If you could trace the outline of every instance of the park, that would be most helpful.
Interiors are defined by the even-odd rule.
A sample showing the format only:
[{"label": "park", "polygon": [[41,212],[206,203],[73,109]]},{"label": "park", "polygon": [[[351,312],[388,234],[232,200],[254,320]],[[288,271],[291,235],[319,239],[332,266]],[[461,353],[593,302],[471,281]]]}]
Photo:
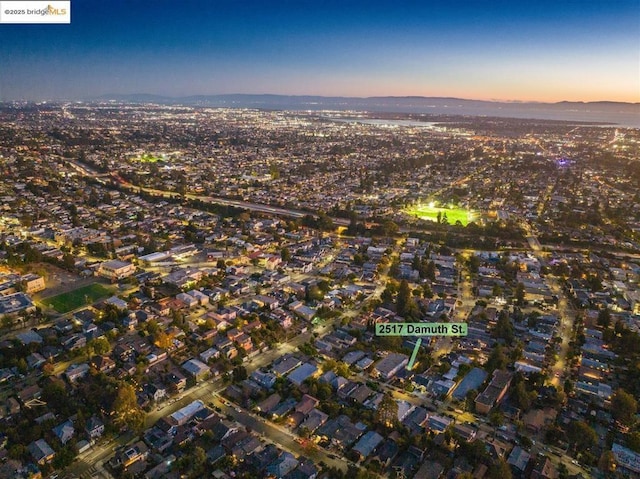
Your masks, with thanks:
[{"label": "park", "polygon": [[457,207],[444,208],[436,205],[433,201],[429,203],[418,203],[405,209],[406,213],[413,217],[434,222],[452,224],[456,224],[459,222],[462,226],[466,226],[470,222],[475,220],[475,213],[468,209]]}]

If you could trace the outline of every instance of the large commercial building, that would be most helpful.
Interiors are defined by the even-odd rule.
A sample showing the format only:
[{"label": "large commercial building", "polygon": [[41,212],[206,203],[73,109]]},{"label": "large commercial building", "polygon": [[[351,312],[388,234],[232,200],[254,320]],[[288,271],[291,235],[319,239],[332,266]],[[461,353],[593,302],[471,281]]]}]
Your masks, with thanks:
[{"label": "large commercial building", "polygon": [[23,285],[23,291],[28,294],[33,294],[44,290],[46,286],[44,278],[42,276],[34,274],[28,274],[21,277],[20,280]]},{"label": "large commercial building", "polygon": [[476,397],[475,401],[476,411],[479,413],[488,414],[492,408],[500,402],[508,390],[513,375],[509,371],[495,370],[491,381],[485,390]]},{"label": "large commercial building", "polygon": [[0,296],[0,317],[15,315],[22,312],[28,313],[36,310],[35,307],[29,296],[21,292],[16,293],[5,296]]},{"label": "large commercial building", "polygon": [[98,271],[99,275],[112,280],[120,280],[130,276],[134,274],[136,267],[132,263],[115,260],[111,260],[102,263]]}]

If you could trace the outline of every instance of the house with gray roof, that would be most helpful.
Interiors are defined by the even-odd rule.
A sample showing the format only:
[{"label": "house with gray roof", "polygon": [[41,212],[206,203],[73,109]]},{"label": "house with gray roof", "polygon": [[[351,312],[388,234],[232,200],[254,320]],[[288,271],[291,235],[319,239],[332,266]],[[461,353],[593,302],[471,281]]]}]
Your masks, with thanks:
[{"label": "house with gray roof", "polygon": [[375,431],[368,431],[361,437],[353,448],[353,452],[354,451],[359,454],[360,458],[363,459],[367,458],[383,440],[383,437]]},{"label": "house with gray roof", "polygon": [[55,456],[55,452],[49,444],[43,439],[40,439],[29,444],[27,448],[30,453],[36,462],[41,465],[51,462]]},{"label": "house with gray roof", "polygon": [[310,363],[305,363],[299,366],[288,375],[288,379],[293,383],[298,386],[299,386],[308,378],[314,375],[318,370],[317,366]]},{"label": "house with gray roof", "polygon": [[197,381],[204,379],[209,375],[210,371],[209,367],[201,361],[197,359],[193,358],[183,363],[182,366],[183,370],[186,372]]},{"label": "house with gray roof", "polygon": [[374,367],[373,374],[385,379],[389,379],[399,372],[402,368],[408,364],[408,356],[403,354],[395,353],[390,353],[378,362]]},{"label": "house with gray roof", "polygon": [[71,439],[73,438],[75,432],[73,424],[70,420],[68,420],[51,429],[54,434],[60,441],[64,445]]},{"label": "house with gray roof", "polygon": [[266,470],[267,474],[272,475],[277,478],[281,478],[296,468],[298,464],[298,462],[292,454],[288,452],[283,452],[277,460],[267,466]]}]

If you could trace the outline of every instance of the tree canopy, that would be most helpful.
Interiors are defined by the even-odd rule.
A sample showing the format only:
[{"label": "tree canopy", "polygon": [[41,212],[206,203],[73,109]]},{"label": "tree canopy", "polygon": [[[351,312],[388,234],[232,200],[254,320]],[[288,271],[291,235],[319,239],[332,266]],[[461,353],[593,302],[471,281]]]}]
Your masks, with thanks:
[{"label": "tree canopy", "polygon": [[630,426],[637,411],[637,402],[633,396],[625,391],[624,389],[620,388],[614,394],[611,401],[611,411],[614,418],[622,424],[626,426]]}]

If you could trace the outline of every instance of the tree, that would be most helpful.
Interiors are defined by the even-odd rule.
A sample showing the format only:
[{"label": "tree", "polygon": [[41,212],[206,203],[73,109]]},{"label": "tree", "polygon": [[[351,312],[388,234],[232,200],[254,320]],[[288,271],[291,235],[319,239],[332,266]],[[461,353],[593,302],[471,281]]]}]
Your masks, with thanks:
[{"label": "tree", "polygon": [[599,459],[598,464],[598,468],[607,475],[611,473],[615,470],[616,463],[614,454],[611,450],[607,450],[602,453]]},{"label": "tree", "polygon": [[103,337],[99,337],[101,338],[96,338],[90,341],[88,345],[90,350],[97,355],[104,355],[108,353],[110,349],[110,345],[108,340]]},{"label": "tree", "polygon": [[498,343],[493,349],[487,361],[484,366],[486,371],[491,374],[494,370],[499,369],[505,369],[508,362],[508,359],[504,352],[503,347]]},{"label": "tree", "polygon": [[10,458],[17,459],[19,460],[27,457],[27,453],[28,453],[27,449],[24,445],[20,444],[14,444],[8,448],[8,455]]},{"label": "tree", "polygon": [[316,396],[319,400],[324,401],[329,399],[332,395],[332,389],[330,385],[326,383],[319,383],[318,386]]},{"label": "tree", "polygon": [[519,307],[524,305],[525,291],[525,287],[523,283],[519,282],[516,287],[515,293],[515,297],[516,303]]},{"label": "tree", "polygon": [[342,362],[338,362],[338,364],[335,371],[337,375],[347,378],[350,376],[350,372],[349,367],[346,363]]},{"label": "tree", "polygon": [[154,335],[159,331],[159,326],[156,320],[155,319],[151,319],[146,322],[146,329],[149,334]]},{"label": "tree", "polygon": [[380,298],[383,303],[392,303],[393,299],[393,290],[390,286],[390,283],[388,283],[384,290],[383,290],[381,294],[381,298]]},{"label": "tree", "polygon": [[385,236],[393,236],[397,234],[399,230],[399,226],[394,222],[390,220],[386,220],[382,223],[381,230],[382,234]]},{"label": "tree", "polygon": [[502,413],[499,409],[494,409],[489,415],[489,423],[496,427],[501,426],[504,422],[504,417]]},{"label": "tree", "polygon": [[54,468],[59,469],[63,469],[70,465],[73,461],[77,453],[75,448],[72,444],[68,444],[63,447],[57,452],[52,464]]},{"label": "tree", "polygon": [[[355,479],[374,479],[380,477],[376,473],[369,471],[365,469],[358,469],[355,473]],[[347,474],[347,477],[353,477],[352,474]],[[335,476],[330,476],[333,477]]]},{"label": "tree", "polygon": [[481,262],[480,258],[474,254],[472,255],[471,255],[468,261],[468,265],[469,271],[473,274],[474,274],[478,273]]},{"label": "tree", "polygon": [[337,361],[333,359],[330,358],[325,361],[321,366],[322,371],[324,372],[331,371],[335,371],[335,370],[337,366]]},{"label": "tree", "polygon": [[65,383],[61,380],[57,378],[51,378],[42,389],[42,399],[54,410],[66,412],[69,407],[69,394],[66,389]]},{"label": "tree", "polygon": [[12,317],[8,316],[10,315],[6,315],[2,317],[1,323],[3,328],[8,328],[12,326],[14,322]]},{"label": "tree", "polygon": [[243,366],[239,366],[235,368],[234,368],[232,373],[234,382],[239,382],[245,380],[248,376],[246,368]]},{"label": "tree", "polygon": [[563,390],[566,396],[570,395],[573,391],[574,389],[574,385],[572,381],[568,379],[566,379],[563,386]]},{"label": "tree", "polygon": [[308,440],[309,441],[305,441],[303,448],[304,455],[308,457],[315,455],[317,448],[316,444],[312,441]]},{"label": "tree", "polygon": [[636,431],[626,435],[626,442],[625,440],[627,447],[628,447],[636,452],[640,452],[640,432]]},{"label": "tree", "polygon": [[46,362],[42,367],[42,371],[44,376],[46,377],[50,376],[54,373],[55,369],[55,368],[54,364],[50,362]]},{"label": "tree", "polygon": [[320,288],[319,287],[319,286],[314,284],[314,285],[309,286],[306,291],[306,300],[309,301],[320,301],[324,298],[324,294]]},{"label": "tree", "polygon": [[376,412],[376,421],[383,426],[391,428],[397,423],[398,417],[398,405],[391,395],[390,393],[385,393],[380,403]]},{"label": "tree", "polygon": [[603,327],[604,328],[608,328],[611,322],[611,316],[610,311],[606,308],[604,308],[599,311],[597,320],[597,324]]},{"label": "tree", "polygon": [[569,477],[569,472],[567,467],[565,463],[564,465],[562,462],[558,464],[558,478],[561,479],[568,479]]},{"label": "tree", "polygon": [[72,270],[74,267],[75,263],[75,259],[73,255],[68,253],[65,253],[63,257],[63,265],[65,269]]},{"label": "tree", "polygon": [[429,261],[424,264],[424,267],[423,272],[421,269],[421,277],[423,277],[432,281],[435,281],[436,277],[436,267],[434,261]]},{"label": "tree", "polygon": [[570,443],[573,444],[577,451],[584,452],[597,443],[597,435],[594,429],[589,426],[585,421],[574,421],[569,424],[567,432],[567,437]]},{"label": "tree", "polygon": [[632,395],[628,393],[623,389],[619,388],[612,397],[611,404],[611,409],[613,417],[622,424],[626,426],[631,426],[634,417],[637,411],[637,402]]},{"label": "tree", "polygon": [[26,374],[28,370],[28,365],[25,359],[24,358],[20,358],[17,362],[16,365],[18,369],[21,374]]},{"label": "tree", "polygon": [[476,440],[469,442],[463,441],[458,445],[462,455],[472,464],[475,465],[488,456],[488,453],[484,442],[476,439]]},{"label": "tree", "polygon": [[281,257],[282,261],[286,263],[286,262],[290,261],[291,257],[291,255],[290,251],[287,247],[283,247],[281,250]]},{"label": "tree", "polygon": [[145,413],[138,405],[135,390],[129,383],[121,382],[118,387],[116,397],[112,406],[114,418],[114,424],[122,428],[129,428],[136,432],[140,432],[144,425],[145,417]]},{"label": "tree", "polygon": [[503,339],[505,343],[509,345],[513,342],[514,336],[513,326],[510,320],[508,313],[505,311],[501,311],[499,315],[498,320],[495,327],[493,331],[493,336],[496,338]]},{"label": "tree", "polygon": [[197,469],[201,467],[205,464],[206,460],[206,453],[202,447],[198,446],[196,446],[192,454],[193,462],[196,468]]},{"label": "tree", "polygon": [[526,390],[524,382],[520,380],[515,388],[515,396],[517,400],[519,407],[525,412],[529,410],[531,406],[531,397]]},{"label": "tree", "polygon": [[419,255],[415,253],[412,262],[412,268],[415,270],[420,271],[422,262]]},{"label": "tree", "polygon": [[489,469],[489,479],[512,479],[512,474],[511,469],[508,463],[504,459],[500,458],[497,462],[493,463]]},{"label": "tree", "polygon": [[389,272],[388,273],[390,277],[396,277],[399,275],[400,271],[400,263],[397,257],[392,262],[389,268]]},{"label": "tree", "polygon": [[167,349],[169,348],[171,344],[171,340],[169,336],[163,331],[162,330],[158,330],[154,335],[154,344],[158,347],[163,349]]},{"label": "tree", "polygon": [[107,304],[104,309],[102,313],[102,316],[105,321],[113,322],[117,321],[120,315],[120,313],[118,309],[115,305],[109,304]]},{"label": "tree", "polygon": [[410,305],[414,301],[411,295],[411,290],[407,281],[402,279],[398,292],[396,302],[396,307],[397,311],[400,316],[406,317],[407,313],[414,310]]}]

